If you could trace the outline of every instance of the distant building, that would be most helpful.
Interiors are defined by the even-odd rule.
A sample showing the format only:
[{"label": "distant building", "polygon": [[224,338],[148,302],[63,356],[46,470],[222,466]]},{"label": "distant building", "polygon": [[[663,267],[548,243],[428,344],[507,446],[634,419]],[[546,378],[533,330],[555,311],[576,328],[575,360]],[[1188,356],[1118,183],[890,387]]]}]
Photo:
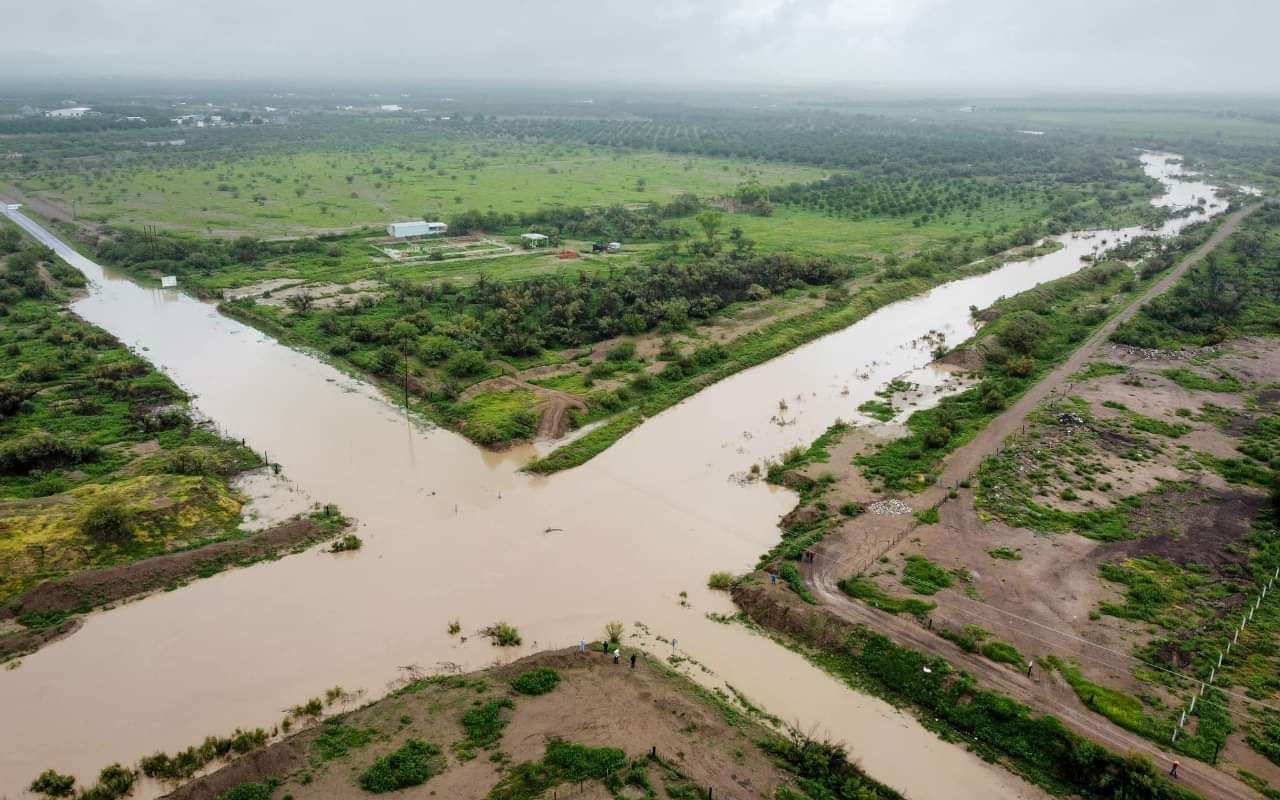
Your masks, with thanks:
[{"label": "distant building", "polygon": [[387,226],[387,232],[390,237],[403,238],[419,236],[428,236],[441,235],[447,233],[447,225],[442,222],[414,221],[392,223]]},{"label": "distant building", "polygon": [[90,107],[78,107],[63,108],[50,110],[45,112],[46,116],[56,118],[80,118],[93,111]]},{"label": "distant building", "polygon": [[395,104],[384,104],[380,106],[380,110],[384,112],[398,112],[403,110],[402,106]]},{"label": "distant building", "polygon": [[545,246],[549,240],[549,236],[538,233],[525,233],[521,235],[521,239],[533,248]]}]

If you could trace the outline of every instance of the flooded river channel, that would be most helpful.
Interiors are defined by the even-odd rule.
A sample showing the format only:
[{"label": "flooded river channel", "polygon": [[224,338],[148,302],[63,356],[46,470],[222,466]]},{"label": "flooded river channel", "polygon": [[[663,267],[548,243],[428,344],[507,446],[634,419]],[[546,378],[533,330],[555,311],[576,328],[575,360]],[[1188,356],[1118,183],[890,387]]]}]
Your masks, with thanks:
[{"label": "flooded river channel", "polygon": [[[851,691],[789,651],[738,626],[709,622],[706,612],[731,612],[729,598],[704,588],[712,570],[746,571],[778,538],[777,520],[796,502],[790,491],[736,480],[749,466],[811,441],[837,418],[857,419],[857,407],[895,375],[927,385],[940,383],[923,336],[940,330],[953,345],[973,333],[969,310],[1082,268],[1081,255],[1140,230],[1096,232],[1093,238],[1063,236],[1064,249],[890,305],[847,329],[718,383],[642,425],[607,452],[581,467],[546,479],[519,473],[529,449],[489,454],[449,431],[421,428],[367,385],[217,313],[213,307],[174,291],[144,288],[88,260],[16,212],[12,217],[90,277],[93,291],[74,310],[135,348],[195,396],[199,411],[277,462],[295,485],[316,501],[335,503],[358,521],[364,549],[339,556],[311,551],[213,577],[90,616],[81,630],[0,673],[0,796],[18,797],[35,774],[51,766],[89,781],[101,766],[163,749],[172,751],[239,726],[273,726],[286,708],[337,684],[378,697],[404,665],[473,667],[599,637],[607,620],[641,621],[760,705],[781,716],[841,738],[870,773],[916,799],[1037,796],[1026,784],[936,736],[883,702]],[[1143,164],[1169,191],[1158,203],[1186,206],[1201,196],[1223,211],[1210,186],[1181,177],[1171,157],[1147,154]],[[499,619],[520,627],[525,646],[501,651],[476,632]],[[445,631],[454,618],[462,620],[465,644]],[[1198,214],[1166,223],[1165,234],[1200,218]],[[786,425],[775,424],[780,398],[787,400]]]}]

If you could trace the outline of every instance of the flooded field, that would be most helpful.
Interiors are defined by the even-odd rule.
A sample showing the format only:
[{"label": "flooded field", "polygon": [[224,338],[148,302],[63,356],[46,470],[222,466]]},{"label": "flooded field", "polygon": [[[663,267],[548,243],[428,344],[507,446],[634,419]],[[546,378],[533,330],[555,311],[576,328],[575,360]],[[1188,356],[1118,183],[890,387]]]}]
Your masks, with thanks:
[{"label": "flooded field", "polygon": [[[533,448],[490,454],[454,434],[414,424],[367,385],[217,313],[214,308],[174,291],[145,289],[98,266],[17,214],[14,218],[90,276],[94,290],[74,310],[139,350],[194,395],[201,412],[281,465],[297,490],[318,501],[335,503],[358,520],[363,550],[337,556],[317,550],[221,575],[89,617],[82,630],[0,673],[0,795],[18,796],[33,776],[49,766],[86,777],[108,763],[187,745],[240,726],[274,725],[284,709],[337,684],[376,696],[408,666],[474,668],[521,653],[598,638],[606,621],[642,622],[717,676],[772,712],[843,739],[869,773],[915,798],[1036,796],[1039,792],[932,734],[886,704],[848,690],[796,655],[757,635],[705,619],[706,612],[731,612],[729,599],[704,587],[710,571],[745,571],[778,539],[777,519],[795,504],[790,492],[737,479],[751,466],[813,439],[837,418],[855,419],[857,407],[894,376],[933,386],[944,376],[929,367],[932,331],[955,344],[973,333],[969,310],[1078,270],[1095,247],[1143,233],[1138,228],[1062,237],[1063,249],[891,305],[844,330],[712,386],[646,423],[587,465],[546,479],[519,473]],[[1145,155],[1144,164],[1170,191],[1157,202],[1185,207],[1207,197],[1210,215],[1224,210],[1210,186],[1184,177],[1172,156]],[[477,632],[500,619],[520,627],[524,646],[500,651]],[[1165,234],[1201,218],[1196,214],[1166,223]],[[445,630],[454,618],[461,619],[465,643]]]}]

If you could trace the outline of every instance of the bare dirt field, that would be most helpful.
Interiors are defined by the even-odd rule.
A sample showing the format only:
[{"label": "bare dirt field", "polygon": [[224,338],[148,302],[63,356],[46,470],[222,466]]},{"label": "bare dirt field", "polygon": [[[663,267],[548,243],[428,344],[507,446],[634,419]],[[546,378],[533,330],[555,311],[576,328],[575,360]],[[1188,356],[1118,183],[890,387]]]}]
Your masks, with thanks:
[{"label": "bare dirt field", "polygon": [[[1255,598],[1233,588],[1247,571],[1250,526],[1267,499],[1263,491],[1224,473],[1223,460],[1241,458],[1240,448],[1259,420],[1273,412],[1280,365],[1273,340],[1231,341],[1195,358],[1107,347],[1093,360],[1103,365],[1066,382],[1029,412],[970,487],[889,498],[864,478],[851,462],[894,428],[855,429],[830,448],[829,462],[805,466],[796,480],[822,482],[826,486],[782,521],[784,530],[833,516],[830,510],[855,504],[863,513],[836,521],[803,567],[808,582],[822,604],[845,620],[865,623],[916,649],[937,653],[1006,694],[1056,714],[1069,725],[1112,747],[1160,754],[1160,747],[1092,711],[1064,675],[1049,668],[1051,657],[1066,659],[1086,681],[1128,693],[1154,718],[1174,715],[1195,689],[1179,679],[1152,683],[1152,670],[1132,656],[1140,653],[1173,673],[1190,669],[1194,652],[1167,629],[1169,612],[1137,613],[1127,585],[1104,577],[1104,569],[1115,566],[1137,575],[1165,563],[1192,588],[1172,617],[1201,620],[1196,630],[1210,630],[1214,620],[1238,613]],[[1251,796],[1235,776],[1240,768],[1280,785],[1280,770],[1243,742],[1250,728],[1247,709],[1235,708],[1236,731],[1227,738],[1216,767],[1197,763],[1189,780],[1210,797]],[[924,603],[891,614],[883,603],[849,597],[839,582],[854,575],[890,600]],[[1020,656],[1008,664],[983,655],[982,645],[1010,644]],[[1186,372],[1217,385],[1190,389]],[[939,585],[921,584],[921,572]]]}]

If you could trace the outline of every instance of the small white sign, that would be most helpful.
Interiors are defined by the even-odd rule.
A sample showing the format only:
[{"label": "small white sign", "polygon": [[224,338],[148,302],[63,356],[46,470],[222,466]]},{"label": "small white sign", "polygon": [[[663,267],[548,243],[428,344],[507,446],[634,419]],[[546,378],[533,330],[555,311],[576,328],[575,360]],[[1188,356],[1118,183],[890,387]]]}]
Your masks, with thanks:
[{"label": "small white sign", "polygon": [[177,280],[176,276],[163,276],[161,279],[161,284],[162,288],[173,288],[177,286]]}]

